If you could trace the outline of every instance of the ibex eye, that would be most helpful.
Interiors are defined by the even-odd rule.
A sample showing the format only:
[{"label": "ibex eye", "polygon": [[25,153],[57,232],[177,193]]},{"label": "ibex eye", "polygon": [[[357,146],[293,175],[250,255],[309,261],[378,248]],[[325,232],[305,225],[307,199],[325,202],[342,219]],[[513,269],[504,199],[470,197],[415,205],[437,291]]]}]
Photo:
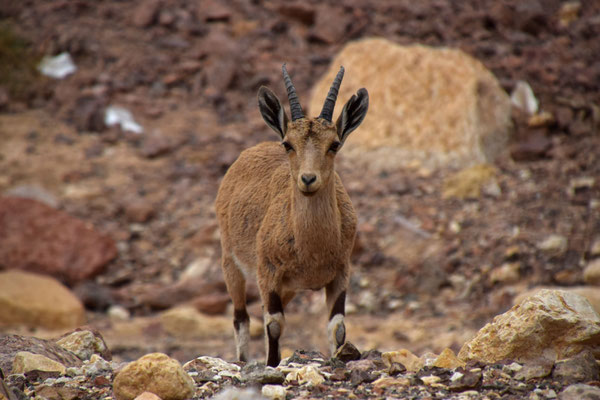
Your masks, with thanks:
[{"label": "ibex eye", "polygon": [[284,147],[287,153],[288,152],[293,151],[294,149],[289,142],[284,141],[283,143],[282,141],[282,144]]},{"label": "ibex eye", "polygon": [[330,145],[329,150],[330,151],[334,153],[336,153],[339,149],[341,147],[341,143],[336,141]]}]

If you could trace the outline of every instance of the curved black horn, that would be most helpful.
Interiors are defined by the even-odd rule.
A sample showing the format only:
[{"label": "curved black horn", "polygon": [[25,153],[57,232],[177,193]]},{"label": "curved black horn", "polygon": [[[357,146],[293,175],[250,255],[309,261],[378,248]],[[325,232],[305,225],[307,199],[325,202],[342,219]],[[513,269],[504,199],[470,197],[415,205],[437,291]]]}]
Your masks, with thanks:
[{"label": "curved black horn", "polygon": [[327,121],[332,122],[333,113],[340,85],[343,78],[344,72],[344,68],[345,67],[341,66],[339,71],[336,76],[330,89],[328,93],[321,112],[319,118],[325,119]]},{"label": "curved black horn", "polygon": [[289,75],[286,68],[285,62],[282,67],[284,82],[287,92],[290,105],[291,115],[291,120],[294,121],[298,119],[303,118],[304,116],[295,88],[292,83]]}]

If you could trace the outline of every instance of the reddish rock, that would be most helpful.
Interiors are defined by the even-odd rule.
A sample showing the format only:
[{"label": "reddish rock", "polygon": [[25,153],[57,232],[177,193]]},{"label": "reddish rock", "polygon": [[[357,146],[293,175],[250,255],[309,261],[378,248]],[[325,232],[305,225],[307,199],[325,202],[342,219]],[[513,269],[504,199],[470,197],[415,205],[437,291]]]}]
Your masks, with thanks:
[{"label": "reddish rock", "polygon": [[216,315],[225,313],[228,304],[230,300],[229,294],[225,293],[210,293],[212,294],[203,295],[196,298],[190,304],[200,312],[211,315]]},{"label": "reddish rock", "polygon": [[107,263],[117,255],[117,250],[112,238],[97,232],[88,224],[81,220],[34,200],[15,197],[2,197],[0,201],[0,264],[12,269],[20,269],[52,275],[71,284],[90,278],[100,273]]},{"label": "reddish rock", "polygon": [[294,2],[290,3],[284,3],[279,6],[278,10],[280,14],[291,19],[294,19],[306,25],[312,25],[315,20],[315,10],[312,5],[307,4],[303,2]]},{"label": "reddish rock", "polygon": [[147,0],[139,2],[132,15],[132,25],[139,27],[147,27],[153,24],[156,20],[161,4],[161,0]]}]

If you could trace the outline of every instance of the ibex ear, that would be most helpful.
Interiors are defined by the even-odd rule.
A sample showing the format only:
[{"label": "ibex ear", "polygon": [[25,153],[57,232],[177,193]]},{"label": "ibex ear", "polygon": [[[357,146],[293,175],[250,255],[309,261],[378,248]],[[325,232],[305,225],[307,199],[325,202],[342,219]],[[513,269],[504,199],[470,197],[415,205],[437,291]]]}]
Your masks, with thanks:
[{"label": "ibex ear", "polygon": [[277,132],[283,140],[287,129],[288,118],[282,105],[279,99],[271,90],[264,86],[261,86],[258,92],[258,103],[260,112],[267,125]]},{"label": "ibex ear", "polygon": [[344,106],[342,111],[336,123],[337,128],[337,132],[341,142],[343,143],[349,134],[359,126],[362,122],[367,113],[369,101],[368,93],[366,89],[362,88],[358,90],[357,94],[353,95]]}]

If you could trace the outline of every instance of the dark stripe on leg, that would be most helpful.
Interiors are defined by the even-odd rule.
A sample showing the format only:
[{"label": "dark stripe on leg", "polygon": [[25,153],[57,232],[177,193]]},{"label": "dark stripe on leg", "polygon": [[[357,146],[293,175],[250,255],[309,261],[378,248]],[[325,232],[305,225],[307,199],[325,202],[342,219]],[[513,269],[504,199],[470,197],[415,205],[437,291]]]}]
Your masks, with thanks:
[{"label": "dark stripe on leg", "polygon": [[277,367],[280,361],[279,350],[279,343],[277,338],[272,338],[269,333],[268,342],[268,350],[267,365],[271,367]]},{"label": "dark stripe on leg", "polygon": [[339,295],[334,304],[332,308],[331,313],[329,318],[330,320],[337,314],[345,315],[345,305],[346,291],[342,291]]},{"label": "dark stripe on leg", "polygon": [[236,331],[239,331],[240,325],[249,321],[249,316],[245,308],[240,310],[234,310],[234,327]]},{"label": "dark stripe on leg", "polygon": [[270,292],[268,301],[267,310],[269,314],[283,313],[283,307],[282,303],[281,298],[276,292]]}]

